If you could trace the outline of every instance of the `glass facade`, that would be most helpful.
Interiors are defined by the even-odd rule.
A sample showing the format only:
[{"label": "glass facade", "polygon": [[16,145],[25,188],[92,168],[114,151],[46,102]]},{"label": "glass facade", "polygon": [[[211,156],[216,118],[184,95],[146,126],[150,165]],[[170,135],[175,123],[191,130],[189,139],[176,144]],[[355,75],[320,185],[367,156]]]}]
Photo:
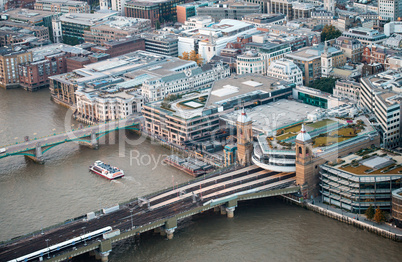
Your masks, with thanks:
[{"label": "glass facade", "polygon": [[328,108],[328,100],[323,98],[300,92],[298,92],[298,99],[302,100],[304,103],[315,106],[320,107],[326,109]]},{"label": "glass facade", "polygon": [[320,185],[323,202],[348,210],[355,213],[364,213],[371,204],[374,208],[379,207],[383,210],[390,211],[391,209],[391,205],[392,191],[401,187],[402,185],[402,174],[382,175],[357,175],[343,171],[339,169],[331,167],[327,165],[322,165],[320,172]]}]

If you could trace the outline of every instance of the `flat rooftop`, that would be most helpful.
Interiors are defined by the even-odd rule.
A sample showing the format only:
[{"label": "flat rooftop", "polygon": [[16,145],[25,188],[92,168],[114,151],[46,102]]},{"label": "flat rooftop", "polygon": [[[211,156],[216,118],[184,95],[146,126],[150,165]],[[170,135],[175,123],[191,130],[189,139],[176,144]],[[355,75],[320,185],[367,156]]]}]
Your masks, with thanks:
[{"label": "flat rooftop", "polygon": [[89,25],[87,26],[94,25],[97,23],[104,22],[103,20],[108,18],[109,17],[117,15],[117,10],[116,12],[108,13],[68,13],[61,16],[60,19],[62,22],[66,22],[74,24]]},{"label": "flat rooftop", "polygon": [[279,80],[281,79],[266,76],[249,74],[245,74],[243,75],[231,76],[227,78],[215,81],[211,90],[211,94],[208,100],[207,106],[218,106],[217,102],[227,99],[231,99],[254,91],[267,92],[267,93],[272,92],[276,90],[284,89],[286,85],[288,85],[291,83],[284,81]]},{"label": "flat rooftop", "polygon": [[59,13],[54,12],[38,10],[33,10],[27,9],[18,8],[14,9],[8,10],[2,14],[6,14],[15,19],[24,20],[32,22],[40,21],[41,20],[45,17],[57,15]]},{"label": "flat rooftop", "polygon": [[[254,107],[250,109],[246,109],[246,114],[252,119],[253,123],[253,129],[262,132],[266,133],[272,131],[281,127],[286,126],[292,124],[296,122],[302,121],[307,119],[307,114],[319,109],[318,107],[294,101],[294,100],[281,99],[281,100],[264,105]],[[238,114],[239,116],[240,111],[238,110],[222,116],[224,119],[228,119],[232,121],[236,121]]]},{"label": "flat rooftop", "polygon": [[355,175],[368,176],[377,175],[375,176],[396,175],[402,175],[400,172],[402,172],[402,157],[400,154],[396,154],[385,151],[381,149],[375,150],[368,148],[342,158],[343,162],[334,166],[335,168],[351,173]]}]

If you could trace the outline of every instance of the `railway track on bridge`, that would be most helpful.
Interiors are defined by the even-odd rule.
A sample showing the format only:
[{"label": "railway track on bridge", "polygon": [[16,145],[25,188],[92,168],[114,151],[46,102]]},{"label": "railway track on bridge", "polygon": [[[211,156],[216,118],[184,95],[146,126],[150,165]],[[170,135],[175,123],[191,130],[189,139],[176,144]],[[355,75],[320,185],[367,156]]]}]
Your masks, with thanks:
[{"label": "railway track on bridge", "polygon": [[[42,234],[23,238],[19,240],[4,244],[0,246],[0,261],[7,261],[41,249],[46,248],[46,239],[50,239],[51,244],[56,244],[81,235],[85,232],[91,232],[107,226],[110,226],[123,232],[133,230],[132,225],[136,228],[143,226],[158,220],[165,219],[176,216],[181,213],[197,208],[212,200],[246,192],[250,190],[260,191],[283,187],[293,184],[295,173],[281,173],[264,170],[256,166],[252,166],[224,174],[217,174],[198,181],[184,185],[178,188],[157,194],[148,197],[149,205],[141,203],[138,199],[130,203],[122,205],[119,210],[109,214],[99,216],[96,218],[88,221],[80,220],[46,231]],[[99,238],[94,238],[86,244],[99,240]],[[73,248],[79,248],[82,242]],[[61,254],[67,250],[60,250]],[[52,256],[57,255],[59,253],[53,253]]]}]

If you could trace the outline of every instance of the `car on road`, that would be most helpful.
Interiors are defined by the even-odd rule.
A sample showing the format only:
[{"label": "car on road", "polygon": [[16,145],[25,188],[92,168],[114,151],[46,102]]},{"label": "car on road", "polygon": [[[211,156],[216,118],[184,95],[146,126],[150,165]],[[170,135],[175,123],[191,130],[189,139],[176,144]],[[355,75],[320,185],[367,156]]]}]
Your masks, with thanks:
[{"label": "car on road", "polygon": [[1,148],[0,150],[0,154],[3,154],[7,152],[7,149],[5,148]]}]

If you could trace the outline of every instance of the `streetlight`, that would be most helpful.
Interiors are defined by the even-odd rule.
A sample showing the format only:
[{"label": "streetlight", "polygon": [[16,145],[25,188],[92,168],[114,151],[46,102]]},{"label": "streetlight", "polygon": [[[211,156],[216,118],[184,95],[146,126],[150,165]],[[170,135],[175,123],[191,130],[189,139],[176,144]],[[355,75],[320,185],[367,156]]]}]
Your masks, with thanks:
[{"label": "streetlight", "polygon": [[51,240],[49,239],[44,240],[46,241],[47,245],[47,251],[48,255],[47,257],[49,260],[50,256],[49,253],[48,242]]},{"label": "streetlight", "polygon": [[131,226],[131,230],[133,227],[133,221],[132,216],[133,210],[130,210]]},{"label": "streetlight", "polygon": [[[87,245],[86,242],[86,237],[84,237],[84,245],[86,246]],[[84,235],[85,235],[85,228],[87,227],[84,227],[86,226],[82,227]]]}]

